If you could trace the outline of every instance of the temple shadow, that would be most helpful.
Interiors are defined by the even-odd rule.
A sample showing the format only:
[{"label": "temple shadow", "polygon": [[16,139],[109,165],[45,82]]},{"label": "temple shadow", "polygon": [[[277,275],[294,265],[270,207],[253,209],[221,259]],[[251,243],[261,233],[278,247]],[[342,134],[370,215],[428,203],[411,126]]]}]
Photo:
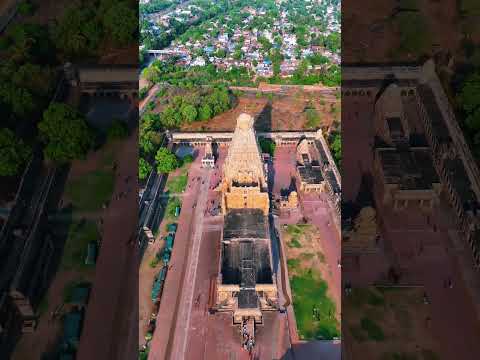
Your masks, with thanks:
[{"label": "temple shadow", "polygon": [[272,102],[269,100],[265,105],[262,110],[255,118],[255,123],[254,125],[255,131],[272,131]]},{"label": "temple shadow", "polygon": [[316,341],[310,341],[302,343],[295,344],[279,359],[284,360],[310,360],[314,359],[331,360],[337,360],[341,359],[341,343],[338,341],[323,341],[320,340]]}]

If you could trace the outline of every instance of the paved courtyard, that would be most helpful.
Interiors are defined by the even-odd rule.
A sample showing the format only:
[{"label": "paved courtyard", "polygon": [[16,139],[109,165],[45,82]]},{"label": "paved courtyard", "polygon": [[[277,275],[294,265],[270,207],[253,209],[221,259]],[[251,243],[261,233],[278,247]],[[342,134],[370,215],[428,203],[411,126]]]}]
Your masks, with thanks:
[{"label": "paved courtyard", "polygon": [[[389,209],[382,208],[379,212],[383,224],[377,253],[359,255],[358,259],[345,266],[343,276],[345,281],[350,281],[354,286],[363,287],[376,281],[385,281],[390,265],[399,268],[401,273],[400,282],[404,284],[422,285],[430,301],[431,323],[430,331],[437,344],[436,352],[446,359],[460,358],[468,360],[475,359],[480,351],[480,346],[477,340],[480,329],[471,295],[465,285],[457,253],[452,250],[452,241],[451,232],[456,228],[451,219],[455,217],[445,202],[430,214],[424,214],[410,209],[394,213]],[[355,200],[360,186],[362,173],[372,172],[373,162],[373,98],[347,98],[344,100],[342,129],[343,143],[343,179],[342,194],[346,200]],[[422,132],[418,117],[412,109],[414,105],[408,98],[404,104],[413,131]],[[453,283],[453,288],[448,287],[449,282]],[[355,354],[346,354],[353,359]]]}]

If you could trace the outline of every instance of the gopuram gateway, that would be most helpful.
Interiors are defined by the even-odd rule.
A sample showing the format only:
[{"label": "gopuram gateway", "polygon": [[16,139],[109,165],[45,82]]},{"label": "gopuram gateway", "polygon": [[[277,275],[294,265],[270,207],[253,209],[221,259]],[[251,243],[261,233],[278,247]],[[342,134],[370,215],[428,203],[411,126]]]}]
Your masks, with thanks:
[{"label": "gopuram gateway", "polygon": [[225,217],[220,250],[219,272],[216,289],[216,306],[219,311],[228,311],[233,313],[233,322],[242,326],[244,338],[253,338],[254,324],[262,324],[262,311],[277,310],[277,287],[273,280],[272,267],[272,259],[268,215],[270,206],[267,188],[267,178],[259,147],[253,127],[253,118],[246,114],[242,114],[238,117],[236,126],[224,165],[223,180],[221,184],[222,200],[222,209]]}]

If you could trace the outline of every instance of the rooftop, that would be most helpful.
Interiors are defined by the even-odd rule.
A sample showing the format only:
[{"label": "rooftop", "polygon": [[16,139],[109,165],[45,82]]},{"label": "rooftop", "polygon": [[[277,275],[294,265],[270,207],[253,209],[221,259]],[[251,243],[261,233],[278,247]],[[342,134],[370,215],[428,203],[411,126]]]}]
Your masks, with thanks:
[{"label": "rooftop", "polygon": [[432,130],[434,137],[436,137],[439,143],[448,143],[452,141],[449,132],[442,114],[438,107],[437,103],[432,90],[428,85],[418,85],[418,92],[420,97],[432,125]]},{"label": "rooftop", "polygon": [[308,184],[320,184],[324,179],[321,170],[320,166],[297,166],[302,182],[306,182]]},{"label": "rooftop", "polygon": [[425,149],[400,149],[383,149],[379,151],[380,159],[384,174],[386,184],[399,184],[401,189],[406,190],[421,190],[432,189],[434,183],[439,183],[439,178],[433,166],[433,160],[429,151]]},{"label": "rooftop", "polygon": [[258,239],[266,239],[268,235],[267,232],[267,218],[260,209],[231,209],[226,213],[223,232],[223,240],[229,240],[241,238]]},{"label": "rooftop", "polygon": [[243,309],[246,308],[256,308],[258,305],[258,298],[255,290],[242,290],[239,292],[238,299],[238,304],[239,308]]}]

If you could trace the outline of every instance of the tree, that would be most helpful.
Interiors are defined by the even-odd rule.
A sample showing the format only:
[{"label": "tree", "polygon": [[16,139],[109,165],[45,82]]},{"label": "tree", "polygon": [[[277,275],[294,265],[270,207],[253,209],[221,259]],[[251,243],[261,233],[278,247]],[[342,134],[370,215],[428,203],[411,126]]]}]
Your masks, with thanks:
[{"label": "tree", "polygon": [[184,119],[189,123],[190,123],[196,120],[197,116],[197,111],[195,107],[192,105],[188,104],[183,106],[182,106],[180,110]]},{"label": "tree", "polygon": [[52,82],[54,77],[51,69],[47,66],[41,66],[36,64],[26,63],[19,67],[17,71],[13,74],[11,79],[13,84],[14,84],[18,87],[24,88],[33,93],[40,96],[48,96],[51,91],[53,86]]},{"label": "tree", "polygon": [[179,165],[178,160],[175,154],[174,154],[169,150],[167,148],[161,147],[157,152],[155,158],[157,166],[157,169],[158,173],[169,173],[176,169]]},{"label": "tree", "polygon": [[45,144],[44,153],[46,158],[56,162],[63,163],[71,161],[75,159],[80,159],[84,157],[93,144],[92,133],[84,119],[76,110],[64,103],[51,103],[47,109],[43,112],[43,119],[38,125],[40,137]]},{"label": "tree", "polygon": [[134,10],[130,8],[126,2],[119,2],[111,6],[106,12],[104,16],[103,22],[106,32],[112,36],[112,38],[118,45],[123,46],[128,45],[133,39],[133,35],[137,29],[138,25],[138,22],[136,14]]},{"label": "tree", "polygon": [[96,52],[102,36],[102,28],[97,19],[95,8],[88,5],[78,5],[76,6],[71,6],[56,25],[53,30],[53,37],[56,47],[64,52],[67,57],[74,57],[80,55],[89,55]]},{"label": "tree", "polygon": [[[461,107],[466,117],[465,122],[468,128],[476,133],[480,131],[480,72],[475,72],[466,78],[463,84],[460,92],[457,98],[457,101]],[[472,135],[475,137],[475,134]]]},{"label": "tree", "polygon": [[146,68],[142,71],[142,76],[151,84],[158,82],[160,78],[161,73],[159,69],[155,66],[154,67],[153,65]]},{"label": "tree", "polygon": [[0,176],[10,176],[17,175],[31,155],[32,151],[30,147],[25,144],[21,139],[17,138],[11,130],[4,128],[0,130]]},{"label": "tree", "polygon": [[270,139],[261,138],[259,141],[259,143],[262,153],[267,153],[271,156],[273,157],[275,150],[276,146],[275,142]]},{"label": "tree", "polygon": [[148,132],[141,132],[139,138],[139,147],[143,155],[149,155],[153,154],[155,150],[155,146],[152,140],[153,136],[151,131],[146,131]]},{"label": "tree", "polygon": [[199,112],[198,116],[199,120],[204,121],[209,120],[212,116],[212,110],[209,104],[204,104],[199,108]]},{"label": "tree", "polygon": [[34,100],[33,96],[28,90],[18,87],[13,84],[9,83],[0,84],[0,101],[10,106],[12,112],[16,115],[21,118],[27,118],[35,109],[37,105]]},{"label": "tree", "polygon": [[35,10],[33,5],[28,1],[22,1],[18,6],[18,12],[20,13],[18,14],[30,16],[28,15],[33,15],[34,11]]},{"label": "tree", "polygon": [[[166,128],[173,128],[180,125],[181,121],[181,114],[172,106],[169,106],[165,107],[161,115],[161,124]],[[180,117],[180,122],[178,118],[178,117]]]},{"label": "tree", "polygon": [[430,49],[431,43],[431,36],[429,27],[424,17],[420,13],[404,12],[400,12],[397,16],[397,24],[400,34],[400,49],[405,52],[413,55],[418,58]]},{"label": "tree", "polygon": [[334,32],[332,33],[331,33],[324,39],[325,43],[325,47],[332,52],[335,53],[339,51],[341,46],[341,38],[339,33]]},{"label": "tree", "polygon": [[337,164],[337,166],[341,166],[342,152],[342,146],[341,136],[340,132],[336,132],[332,135],[330,145],[333,155],[334,159]]},{"label": "tree", "polygon": [[475,112],[476,110],[480,108],[480,72],[475,72],[467,77],[464,82],[461,89],[460,93],[457,98],[458,102],[464,111],[468,114]]},{"label": "tree", "polygon": [[152,170],[152,166],[144,159],[140,157],[139,160],[139,179],[142,180],[146,179],[149,174]]}]

